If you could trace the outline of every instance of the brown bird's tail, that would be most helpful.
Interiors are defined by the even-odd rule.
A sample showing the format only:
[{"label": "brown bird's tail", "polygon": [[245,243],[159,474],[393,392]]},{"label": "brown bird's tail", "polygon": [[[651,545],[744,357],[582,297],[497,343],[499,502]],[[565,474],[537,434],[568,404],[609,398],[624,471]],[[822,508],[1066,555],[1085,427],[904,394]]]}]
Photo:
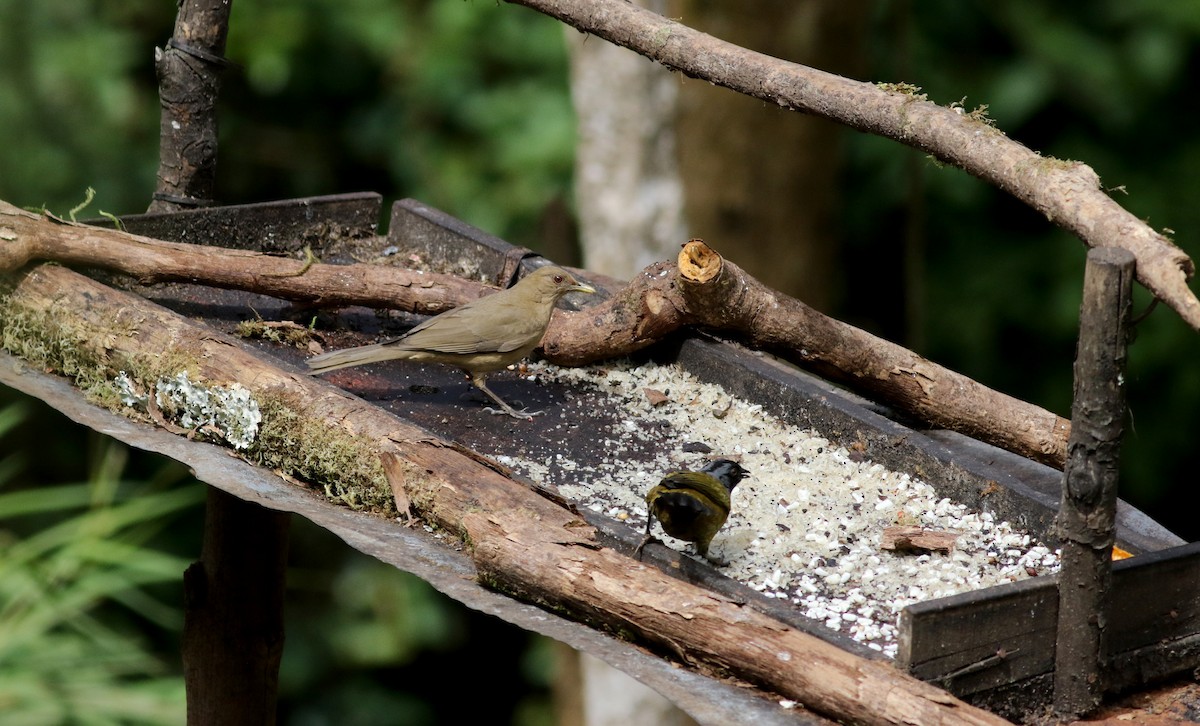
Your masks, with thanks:
[{"label": "brown bird's tail", "polygon": [[312,375],[316,375],[343,368],[392,359],[403,356],[402,349],[380,343],[334,351],[316,356],[306,361]]}]

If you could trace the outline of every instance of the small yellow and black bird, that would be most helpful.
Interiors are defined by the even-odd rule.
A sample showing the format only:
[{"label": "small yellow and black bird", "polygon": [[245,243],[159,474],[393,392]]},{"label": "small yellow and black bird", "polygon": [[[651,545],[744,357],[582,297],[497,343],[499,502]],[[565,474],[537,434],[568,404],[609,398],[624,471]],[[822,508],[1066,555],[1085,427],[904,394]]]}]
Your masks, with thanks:
[{"label": "small yellow and black bird", "polygon": [[555,305],[564,294],[571,292],[595,293],[595,289],[578,281],[567,270],[554,266],[544,266],[529,274],[512,287],[470,302],[422,322],[401,337],[375,344],[325,353],[306,361],[314,375],[346,367],[394,359],[439,363],[458,367],[470,377],[472,384],[498,404],[503,411],[492,411],[524,419],[532,418],[535,414],[515,410],[487,387],[484,376],[525,359],[537,346],[546,332]]},{"label": "small yellow and black bird", "polygon": [[635,550],[635,554],[640,560],[644,546],[651,541],[651,525],[657,516],[664,531],[670,536],[695,543],[698,554],[715,562],[708,554],[708,548],[712,539],[725,522],[730,512],[732,490],[750,473],[731,459],[716,459],[697,472],[685,471],[669,472],[647,495],[648,515],[645,537]]}]

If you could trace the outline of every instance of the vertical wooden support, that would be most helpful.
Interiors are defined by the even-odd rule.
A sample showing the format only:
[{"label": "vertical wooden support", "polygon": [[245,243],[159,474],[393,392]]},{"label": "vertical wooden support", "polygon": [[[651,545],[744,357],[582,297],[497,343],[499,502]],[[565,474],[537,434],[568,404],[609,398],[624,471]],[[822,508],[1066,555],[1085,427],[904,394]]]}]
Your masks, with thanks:
[{"label": "vertical wooden support", "polygon": [[186,607],[182,645],[188,725],[261,726],[275,724],[278,673],[284,642],[283,609],[287,540],[290,516],[235,497],[211,486],[208,493],[204,538],[200,560],[189,567],[184,576]]},{"label": "vertical wooden support", "polygon": [[1117,497],[1119,452],[1125,414],[1124,378],[1131,303],[1131,284],[1136,267],[1132,253],[1116,248],[1097,248],[1088,253],[1080,318],[1080,332],[1074,371],[1074,395],[1071,432],[1057,527],[1063,542],[1055,666],[1055,710],[1063,716],[1077,716],[1093,710],[1103,698],[1103,671]]},{"label": "vertical wooden support", "polygon": [[161,111],[160,124],[160,158],[155,192],[148,211],[163,212],[209,205],[214,195],[217,155],[217,122],[216,103],[223,71],[228,64],[224,57],[232,0],[179,0],[175,27],[167,48],[156,49],[155,64],[158,78]]}]

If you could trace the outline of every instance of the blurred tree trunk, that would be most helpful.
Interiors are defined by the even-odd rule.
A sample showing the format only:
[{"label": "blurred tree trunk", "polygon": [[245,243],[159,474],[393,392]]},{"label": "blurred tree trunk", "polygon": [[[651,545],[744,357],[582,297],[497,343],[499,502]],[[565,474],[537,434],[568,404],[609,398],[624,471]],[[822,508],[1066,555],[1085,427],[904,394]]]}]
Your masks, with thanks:
[{"label": "blurred tree trunk", "polygon": [[[689,232],[718,246],[729,257],[767,285],[792,295],[819,309],[828,310],[839,295],[841,271],[835,269],[840,238],[836,223],[843,129],[828,121],[795,114],[704,82],[687,79],[681,85],[677,128]],[[670,15],[709,34],[764,53],[836,73],[855,77],[868,14],[864,2],[749,0],[733,3],[704,0],[672,0]]]},{"label": "blurred tree trunk", "polygon": [[[565,27],[571,58],[571,92],[577,118],[579,140],[576,152],[575,193],[584,268],[626,281],[655,261],[673,258],[688,235],[683,215],[683,184],[680,176],[674,129],[679,82],[667,69],[635,53]],[[648,723],[687,723],[686,715],[665,698],[604,663],[562,647],[559,656],[572,665],[564,669],[555,690],[560,710],[560,723],[587,726]],[[632,0],[638,4],[665,15],[667,0]]]},{"label": "blurred tree trunk", "polygon": [[[675,76],[651,61],[597,39],[567,29],[572,55],[572,92],[579,123],[575,194],[586,268],[627,279],[653,260],[668,259],[689,236],[701,237],[732,253],[730,257],[770,286],[800,298],[820,309],[828,309],[840,294],[836,266],[839,238],[835,223],[842,129],[827,121],[797,115],[707,83]],[[640,4],[722,38],[776,56],[839,73],[855,75],[868,11],[864,2],[750,0],[736,4],[702,0],[639,0]]]},{"label": "blurred tree trunk", "polygon": [[658,693],[623,672],[592,656],[580,655],[580,661],[583,678],[583,707],[586,726],[695,726],[696,722]]},{"label": "blurred tree trunk", "polygon": [[[673,258],[687,235],[683,217],[683,189],[678,166],[674,126],[679,80],[663,67],[646,58],[593,37],[586,36],[568,27],[566,31],[571,55],[572,96],[578,122],[575,182],[580,239],[586,269],[627,280],[652,262]],[[666,13],[667,0],[635,0],[638,4],[660,13]]]},{"label": "blurred tree trunk", "polygon": [[561,642],[555,642],[556,674],[553,692],[555,703],[554,723],[558,726],[695,726],[697,722],[657,692],[628,675],[597,658],[580,652]]}]

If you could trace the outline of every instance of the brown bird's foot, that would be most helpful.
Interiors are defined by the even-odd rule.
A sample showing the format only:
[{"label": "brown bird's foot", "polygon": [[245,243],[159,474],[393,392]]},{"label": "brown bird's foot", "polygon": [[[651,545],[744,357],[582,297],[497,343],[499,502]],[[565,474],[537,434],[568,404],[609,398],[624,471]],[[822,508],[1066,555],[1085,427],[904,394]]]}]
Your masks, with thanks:
[{"label": "brown bird's foot", "polygon": [[488,406],[483,410],[494,415],[508,415],[517,419],[528,420],[542,414],[542,411],[537,411],[531,412],[524,410],[518,410],[501,402],[502,409],[498,409]]},{"label": "brown bird's foot", "polygon": [[707,551],[702,552],[698,552],[703,558],[716,567],[724,567],[729,565],[729,561],[721,558]]},{"label": "brown bird's foot", "polygon": [[541,413],[515,409],[489,389],[481,376],[472,376],[472,382],[476,387],[490,398],[499,406],[501,410],[497,410],[490,407],[485,408],[485,410],[495,415],[505,414],[518,419],[528,420]]}]

